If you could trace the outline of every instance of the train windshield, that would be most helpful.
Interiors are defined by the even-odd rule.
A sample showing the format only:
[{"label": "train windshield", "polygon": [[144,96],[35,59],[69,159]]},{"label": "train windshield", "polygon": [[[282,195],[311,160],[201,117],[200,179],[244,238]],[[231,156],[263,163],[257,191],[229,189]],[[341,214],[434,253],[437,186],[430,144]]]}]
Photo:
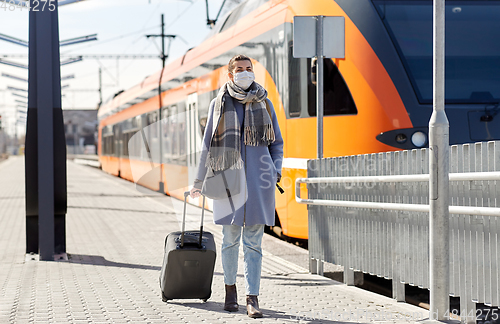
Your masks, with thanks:
[{"label": "train windshield", "polygon": [[[500,103],[500,1],[446,1],[445,53],[446,57],[445,70],[445,97],[447,103]],[[433,2],[429,0],[415,0],[411,1],[391,0],[372,0],[376,7],[402,59],[418,97],[421,103],[432,103],[433,87],[432,83],[433,27]]]}]

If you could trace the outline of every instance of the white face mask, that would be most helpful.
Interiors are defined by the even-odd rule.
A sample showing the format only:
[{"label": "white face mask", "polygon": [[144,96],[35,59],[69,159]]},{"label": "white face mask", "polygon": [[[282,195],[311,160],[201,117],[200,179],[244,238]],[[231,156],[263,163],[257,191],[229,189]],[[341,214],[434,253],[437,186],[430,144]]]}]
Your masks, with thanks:
[{"label": "white face mask", "polygon": [[234,79],[233,81],[236,85],[245,90],[248,89],[255,79],[254,73],[253,72],[243,71],[244,72],[235,73],[234,75]]}]

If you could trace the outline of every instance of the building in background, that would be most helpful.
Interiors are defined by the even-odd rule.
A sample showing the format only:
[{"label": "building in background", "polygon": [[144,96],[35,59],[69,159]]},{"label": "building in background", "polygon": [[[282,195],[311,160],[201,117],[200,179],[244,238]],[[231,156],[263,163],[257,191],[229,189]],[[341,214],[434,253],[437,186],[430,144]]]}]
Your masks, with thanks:
[{"label": "building in background", "polygon": [[3,129],[0,128],[0,162],[3,158],[3,156],[7,154],[7,147],[9,143],[9,138]]},{"label": "building in background", "polygon": [[63,110],[64,125],[67,149],[67,154],[96,154],[97,140],[97,110]]}]

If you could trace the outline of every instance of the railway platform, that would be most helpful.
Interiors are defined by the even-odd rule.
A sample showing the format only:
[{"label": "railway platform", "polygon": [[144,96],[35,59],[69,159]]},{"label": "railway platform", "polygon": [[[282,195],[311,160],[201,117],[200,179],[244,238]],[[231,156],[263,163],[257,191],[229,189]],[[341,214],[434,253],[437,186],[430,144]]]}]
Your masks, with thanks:
[{"label": "railway platform", "polygon": [[[14,157],[0,163],[0,301],[0,323],[254,323],[258,322],[289,323],[415,323],[427,320],[429,311],[316,275],[309,274],[306,269],[269,251],[264,243],[263,269],[259,301],[264,315],[263,319],[251,319],[246,316],[245,307],[240,307],[239,312],[230,313],[223,310],[224,288],[220,252],[221,228],[212,224],[211,213],[206,212],[205,229],[214,234],[218,247],[218,254],[212,288],[212,296],[205,304],[200,300],[175,300],[163,303],[160,296],[159,277],[163,254],[163,245],[166,234],[179,229],[179,222],[181,202],[151,191],[136,189],[135,184],[109,175],[97,169],[68,161],[68,211],[66,219],[67,260],[48,262],[37,261],[35,256],[25,256],[24,157]],[[245,299],[244,292],[243,263],[240,259],[237,285],[240,305],[244,306]],[[188,228],[195,228],[200,212],[198,207],[188,206]]]}]

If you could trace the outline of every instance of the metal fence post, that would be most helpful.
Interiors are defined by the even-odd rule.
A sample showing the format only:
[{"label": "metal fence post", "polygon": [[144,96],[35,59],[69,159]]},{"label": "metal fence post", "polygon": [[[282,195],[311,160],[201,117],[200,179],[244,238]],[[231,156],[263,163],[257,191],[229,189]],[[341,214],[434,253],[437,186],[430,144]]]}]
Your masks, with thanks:
[{"label": "metal fence post", "polygon": [[433,44],[434,48],[433,63],[433,112],[429,124],[429,147],[430,151],[429,164],[430,169],[429,190],[430,212],[429,216],[430,246],[430,318],[434,320],[445,320],[445,312],[449,311],[449,193],[449,125],[444,109],[445,59],[445,36],[444,32],[445,26],[445,0],[434,0],[434,15]]},{"label": "metal fence post", "polygon": [[[317,252],[315,247],[318,239],[316,236],[312,235],[312,231],[313,225],[317,220],[317,216],[316,209],[320,209],[316,206],[307,206],[308,212],[309,243],[309,272],[312,274],[317,274],[318,270],[317,263],[317,259],[313,256]],[[313,177],[318,175],[316,173],[318,169],[319,160],[309,160],[307,164],[307,177]],[[316,197],[317,193],[316,190],[316,186],[308,186],[308,198]],[[295,189],[300,191],[300,185]]]}]

